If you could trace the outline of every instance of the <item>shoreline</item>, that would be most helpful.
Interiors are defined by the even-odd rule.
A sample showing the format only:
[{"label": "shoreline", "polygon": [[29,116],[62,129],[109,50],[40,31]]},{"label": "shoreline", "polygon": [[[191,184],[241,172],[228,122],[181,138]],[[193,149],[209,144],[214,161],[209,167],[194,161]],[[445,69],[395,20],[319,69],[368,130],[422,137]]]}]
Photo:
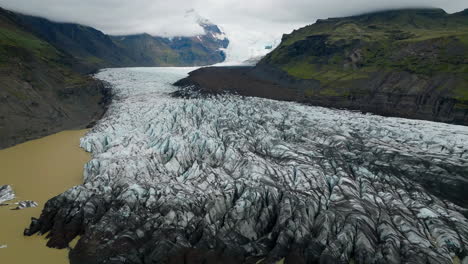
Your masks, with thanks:
[{"label": "shoreline", "polygon": [[[110,85],[97,79],[93,78],[90,84],[66,89],[62,96],[50,105],[57,105],[64,104],[60,111],[55,109],[54,115],[48,115],[45,109],[37,107],[33,114],[29,108],[23,111],[32,115],[32,118],[22,112],[18,112],[10,107],[0,109],[5,116],[11,117],[11,122],[7,123],[8,119],[0,123],[0,127],[4,130],[0,135],[0,150],[10,148],[29,141],[39,139],[65,131],[71,131],[91,128],[105,115],[112,100],[112,89]],[[44,98],[43,101],[47,102],[48,98]]]},{"label": "shoreline", "polygon": [[0,168],[1,172],[0,185],[11,185],[16,194],[17,198],[9,203],[16,202],[20,200],[33,200],[39,203],[39,207],[15,211],[10,210],[10,206],[0,206],[0,218],[3,222],[0,226],[0,244],[8,246],[0,250],[0,260],[10,263],[26,264],[33,263],[39,259],[47,259],[47,263],[54,264],[62,264],[69,263],[68,250],[59,250],[46,247],[46,236],[39,236],[25,237],[22,232],[29,226],[31,217],[39,217],[44,206],[48,200],[74,186],[83,183],[83,166],[92,156],[79,147],[79,139],[87,133],[88,129],[84,130],[64,131],[38,139],[25,142],[12,147],[0,150]]}]

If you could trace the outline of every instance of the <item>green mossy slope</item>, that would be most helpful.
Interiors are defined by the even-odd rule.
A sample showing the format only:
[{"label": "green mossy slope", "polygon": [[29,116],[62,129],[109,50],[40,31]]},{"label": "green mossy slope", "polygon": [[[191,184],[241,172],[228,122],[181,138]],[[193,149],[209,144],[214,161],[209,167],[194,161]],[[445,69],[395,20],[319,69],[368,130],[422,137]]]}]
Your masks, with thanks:
[{"label": "green mossy slope", "polygon": [[104,110],[103,100],[106,95],[102,83],[88,76],[81,74],[78,68],[83,68],[77,60],[57,49],[49,43],[39,38],[16,23],[16,16],[11,12],[0,10],[0,148],[6,147],[66,129],[83,128],[102,114]]},{"label": "green mossy slope", "polygon": [[[450,87],[443,85],[437,88],[444,91],[445,96],[460,100],[459,105],[468,104],[468,16],[466,11],[450,15],[440,9],[416,9],[412,10],[402,10],[388,11],[351,17],[322,20],[284,36],[281,45],[261,61],[259,65],[270,65],[282,70],[294,78],[303,80],[312,79],[320,81],[321,89],[307,92],[310,94],[323,94],[341,96],[346,96],[356,93],[365,92],[365,87],[356,88],[365,80],[369,81],[378,73],[405,72],[424,80],[440,76],[450,76],[450,79],[456,79]],[[404,93],[414,92],[415,87],[395,87],[395,92]]]}]

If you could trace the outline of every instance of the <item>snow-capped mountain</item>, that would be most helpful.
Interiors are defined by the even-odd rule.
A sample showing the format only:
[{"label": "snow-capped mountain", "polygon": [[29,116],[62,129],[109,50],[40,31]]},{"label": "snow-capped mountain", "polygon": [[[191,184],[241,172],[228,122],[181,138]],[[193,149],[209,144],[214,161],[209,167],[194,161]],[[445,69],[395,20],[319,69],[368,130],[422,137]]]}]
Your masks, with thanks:
[{"label": "snow-capped mountain", "polygon": [[200,34],[192,37],[176,37],[170,38],[171,43],[170,44],[172,48],[176,49],[181,49],[187,46],[186,45],[203,47],[205,49],[210,50],[215,54],[219,54],[223,57],[221,61],[224,61],[225,57],[224,49],[228,48],[230,42],[225,33],[218,26],[207,19],[199,15],[195,10],[191,9],[186,12],[185,17],[185,21],[191,21],[197,24],[203,28],[204,34]]},{"label": "snow-capped mountain", "polygon": [[194,9],[191,9],[187,11],[186,10],[185,17],[186,18],[193,21],[203,28],[205,32],[205,34],[210,35],[214,38],[217,39],[224,41],[224,40],[228,41],[227,38],[226,34],[222,31],[220,27],[213,23],[209,20],[199,15]]},{"label": "snow-capped mountain", "polygon": [[114,37],[114,40],[118,42],[127,49],[132,56],[138,58],[138,60],[147,62],[147,66],[155,65],[162,66],[200,66],[209,65],[225,61],[226,56],[224,50],[229,46],[229,40],[219,27],[207,19],[200,16],[193,10],[188,10],[181,22],[184,23],[195,23],[203,29],[203,33],[191,37],[185,36],[166,37],[162,36],[152,36],[148,34],[144,34],[129,36]]},{"label": "snow-capped mountain", "polygon": [[166,66],[202,66],[223,62],[226,58],[224,50],[228,47],[229,41],[225,35],[216,25],[201,17],[195,11],[191,11],[180,18],[182,24],[186,24],[190,27],[201,28],[199,35],[191,36],[174,37],[174,32],[168,32],[167,36],[157,36],[147,33],[128,35],[112,36],[90,27],[69,23],[58,23],[42,18],[15,14],[19,24],[59,48],[74,56],[91,69],[96,69],[112,67]]}]

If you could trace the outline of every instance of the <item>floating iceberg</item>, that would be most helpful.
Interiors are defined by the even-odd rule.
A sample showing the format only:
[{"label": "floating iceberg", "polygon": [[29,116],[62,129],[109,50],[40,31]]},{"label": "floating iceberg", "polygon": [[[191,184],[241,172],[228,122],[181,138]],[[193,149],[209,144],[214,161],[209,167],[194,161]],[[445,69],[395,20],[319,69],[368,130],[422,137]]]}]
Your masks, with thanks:
[{"label": "floating iceberg", "polygon": [[8,201],[15,199],[15,195],[13,190],[11,186],[9,185],[2,185],[4,186],[0,186],[0,205],[5,202]]}]

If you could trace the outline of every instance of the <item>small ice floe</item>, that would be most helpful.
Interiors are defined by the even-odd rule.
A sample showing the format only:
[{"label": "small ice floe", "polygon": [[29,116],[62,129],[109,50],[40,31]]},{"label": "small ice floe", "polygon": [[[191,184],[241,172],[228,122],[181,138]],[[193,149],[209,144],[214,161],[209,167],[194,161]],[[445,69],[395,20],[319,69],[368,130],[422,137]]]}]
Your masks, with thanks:
[{"label": "small ice floe", "polygon": [[11,210],[20,210],[28,208],[33,208],[38,206],[38,204],[36,202],[32,201],[21,201],[17,203],[14,203],[18,206],[14,208],[11,208]]},{"label": "small ice floe", "polygon": [[4,202],[12,200],[16,197],[15,196],[14,191],[10,185],[2,185],[4,186],[0,186],[0,207]]},{"label": "small ice floe", "polygon": [[0,245],[0,249],[8,248],[7,247],[7,245]]}]

